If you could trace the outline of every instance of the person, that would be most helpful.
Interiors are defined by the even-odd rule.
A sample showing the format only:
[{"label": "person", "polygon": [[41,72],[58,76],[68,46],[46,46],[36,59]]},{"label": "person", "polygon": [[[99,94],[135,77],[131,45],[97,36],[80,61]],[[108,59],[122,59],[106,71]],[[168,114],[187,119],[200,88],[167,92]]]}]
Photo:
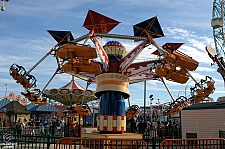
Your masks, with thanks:
[{"label": "person", "polygon": [[55,135],[55,130],[57,126],[57,124],[56,119],[52,119],[50,125],[49,131],[52,137],[53,136]]},{"label": "person", "polygon": [[30,135],[33,136],[35,135],[35,125],[32,119],[29,123],[30,129]]},{"label": "person", "polygon": [[3,127],[2,119],[0,117],[0,127]]},{"label": "person", "polygon": [[142,118],[138,125],[139,133],[139,134],[143,134],[144,137],[145,130],[147,129],[147,123],[145,122],[144,121]]},{"label": "person", "polygon": [[39,118],[35,123],[35,126],[39,127],[41,123]]},{"label": "person", "polygon": [[3,122],[3,127],[6,127],[6,119],[4,119]]},{"label": "person", "polygon": [[131,125],[131,133],[136,133],[137,129],[136,122],[135,120],[132,120],[131,123],[130,127]]},{"label": "person", "polygon": [[5,127],[10,127],[11,125],[11,119],[9,118],[5,125],[7,126]]},{"label": "person", "polygon": [[46,119],[43,123],[44,135],[48,135],[49,133],[49,125],[47,120]]},{"label": "person", "polygon": [[160,122],[161,121],[158,121],[157,126],[157,134],[160,140],[161,138],[162,140],[163,135],[162,128],[163,128]]},{"label": "person", "polygon": [[23,125],[21,121],[21,118],[19,118],[18,122],[16,124],[16,129],[17,135],[21,136],[22,130]]},{"label": "person", "polygon": [[91,122],[87,122],[87,127],[93,127],[93,124]]},{"label": "person", "polygon": [[65,122],[64,118],[63,117],[60,121],[60,129],[61,133],[60,131],[62,137],[63,136],[64,136]]},{"label": "person", "polygon": [[77,123],[76,124],[76,119],[72,117],[70,119],[70,124],[69,122],[70,127],[69,125],[70,131],[70,136],[73,136],[75,132],[75,128]]},{"label": "person", "polygon": [[27,124],[27,121],[25,117],[22,123],[23,127],[24,130]]},{"label": "person", "polygon": [[[10,144],[13,143],[11,142],[15,140],[15,139],[12,134],[10,128],[9,128],[6,133],[2,136],[3,139],[6,144]],[[3,148],[4,148],[4,147],[3,146]]]},{"label": "person", "polygon": [[28,122],[27,124],[26,122],[25,129],[26,131],[26,135],[30,135],[30,122]]}]

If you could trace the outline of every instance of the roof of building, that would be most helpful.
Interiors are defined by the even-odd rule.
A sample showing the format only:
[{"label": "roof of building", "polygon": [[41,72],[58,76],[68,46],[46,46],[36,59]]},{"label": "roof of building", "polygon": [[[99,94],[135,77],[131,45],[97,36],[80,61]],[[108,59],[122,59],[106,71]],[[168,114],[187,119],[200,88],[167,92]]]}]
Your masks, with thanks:
[{"label": "roof of building", "polygon": [[6,113],[6,111],[0,109],[0,113]]},{"label": "roof of building", "polygon": [[35,106],[29,109],[29,111],[34,112],[60,112],[60,110],[59,110],[53,106],[51,105],[45,105],[47,106],[42,105],[40,106]]},{"label": "roof of building", "polygon": [[22,105],[17,101],[14,100],[10,102],[1,108],[4,109],[5,108],[7,113],[12,114],[17,114],[15,113],[20,114],[29,114],[30,112],[31,111],[27,110],[27,108]]},{"label": "roof of building", "polygon": [[36,106],[32,103],[30,103],[25,107],[29,110],[34,107]]},{"label": "roof of building", "polygon": [[225,103],[223,102],[204,102],[206,103],[193,104],[189,106],[182,109],[183,110],[193,110],[208,109],[218,109],[225,108]]},{"label": "roof of building", "polygon": [[6,98],[5,98],[1,100],[0,101],[0,108],[1,108],[11,102],[10,101],[10,100]]}]

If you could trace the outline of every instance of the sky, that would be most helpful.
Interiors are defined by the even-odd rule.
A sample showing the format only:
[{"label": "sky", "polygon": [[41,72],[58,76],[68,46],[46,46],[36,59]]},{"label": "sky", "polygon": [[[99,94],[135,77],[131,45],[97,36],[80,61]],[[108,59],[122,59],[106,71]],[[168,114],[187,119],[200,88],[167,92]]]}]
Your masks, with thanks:
[{"label": "sky", "polygon": [[[9,67],[14,63],[23,66],[27,71],[43,57],[53,46],[57,44],[55,40],[50,36],[46,30],[62,30],[71,31],[75,39],[88,33],[88,30],[82,27],[89,8],[95,11],[118,21],[122,22],[109,33],[114,34],[133,35],[133,29],[132,25],[134,25],[157,15],[157,17],[164,33],[165,37],[154,39],[158,44],[162,45],[166,43],[185,43],[178,49],[199,62],[199,66],[195,71],[190,73],[198,82],[206,76],[210,76],[214,79],[216,91],[209,96],[216,101],[218,97],[223,96],[225,92],[223,79],[217,71],[217,65],[211,66],[212,61],[208,56],[205,50],[205,46],[209,45],[214,47],[213,30],[211,26],[211,22],[213,5],[213,0],[201,0],[197,1],[193,0],[143,0],[139,1],[135,0],[115,0],[111,1],[99,0],[68,0],[64,1],[58,0],[41,0],[35,1],[19,0],[21,1],[12,0],[9,2],[5,3],[5,11],[0,11],[0,97],[11,92],[18,94],[24,90],[21,85],[17,84],[9,74]],[[136,83],[129,86],[131,105],[136,104],[143,107],[144,97],[146,100],[146,105],[149,105],[149,95],[153,95],[153,104],[156,104],[159,98],[160,103],[169,102],[172,100],[164,85],[158,81],[146,81],[146,95],[144,95],[144,82]],[[57,66],[55,59],[51,54],[30,73],[35,76],[38,81],[38,88],[42,90],[55,71]],[[186,84],[180,84],[169,81],[165,81],[174,99],[182,95],[190,96],[190,87],[194,86],[194,81],[190,78]],[[57,74],[46,89],[59,88],[71,81],[72,76],[65,74]],[[153,49],[145,48],[136,60],[145,60],[153,58],[150,54]],[[129,51],[138,44],[132,41],[118,40]],[[82,87],[86,87],[86,82],[77,78],[76,80]],[[106,39],[102,38],[101,43],[103,46],[107,41],[116,39]],[[91,84],[88,89],[96,90],[96,84]]]}]

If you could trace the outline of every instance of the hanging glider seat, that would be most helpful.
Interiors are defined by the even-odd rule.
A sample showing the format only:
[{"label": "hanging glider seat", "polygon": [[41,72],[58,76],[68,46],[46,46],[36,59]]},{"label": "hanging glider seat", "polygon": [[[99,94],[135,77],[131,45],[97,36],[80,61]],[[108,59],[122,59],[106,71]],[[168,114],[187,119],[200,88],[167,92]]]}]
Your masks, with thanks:
[{"label": "hanging glider seat", "polygon": [[38,102],[38,99],[40,101],[41,100],[40,95],[40,93],[35,92],[37,91],[31,91],[33,92],[29,91],[28,91],[26,92],[21,92],[22,95],[26,97],[26,98],[32,102]]},{"label": "hanging glider seat", "polygon": [[190,71],[192,71],[196,70],[197,66],[198,68],[199,63],[195,60],[190,57],[189,57],[177,52],[178,51],[173,52],[174,56],[175,55],[177,62],[176,61],[176,66],[178,66],[184,69],[186,69]]},{"label": "hanging glider seat", "polygon": [[174,72],[169,76],[170,75],[166,76],[166,79],[171,81],[183,84],[187,82],[189,78],[189,76],[187,75],[183,75],[177,72]]},{"label": "hanging glider seat", "polygon": [[21,80],[22,75],[23,76],[26,75],[26,71],[23,67],[16,64],[14,64],[10,66],[10,74],[13,78],[15,80],[19,83],[23,82]]},{"label": "hanging glider seat", "polygon": [[212,93],[213,93],[215,89],[214,84],[214,82],[212,81],[207,81],[207,87],[205,88],[204,89],[205,96],[207,97]]},{"label": "hanging glider seat", "polygon": [[193,95],[195,105],[196,104],[197,104],[201,102],[203,99],[204,101],[205,96],[203,91],[200,89],[198,89],[194,92],[196,92],[196,95]]},{"label": "hanging glider seat", "polygon": [[35,85],[36,83],[36,79],[35,77],[31,75],[26,72],[25,68],[23,68],[23,67],[16,64],[14,64],[10,66],[10,74],[16,82],[22,85],[24,87],[22,88],[29,89]]},{"label": "hanging glider seat", "polygon": [[179,63],[178,60],[177,60],[175,55],[173,54],[166,54],[164,55],[164,59],[167,63],[168,62],[172,64],[175,64]]},{"label": "hanging glider seat", "polygon": [[62,67],[63,71],[66,72],[72,72],[76,74],[79,74],[81,72],[85,72],[91,74],[97,74],[101,73],[101,66],[99,62],[96,62],[89,59],[85,60],[74,59],[69,61],[64,65]]},{"label": "hanging glider seat", "polygon": [[164,77],[170,73],[174,70],[174,67],[168,66],[170,65],[165,65],[165,66],[161,68],[157,67],[155,70],[155,73],[160,77]]},{"label": "hanging glider seat", "polygon": [[76,113],[80,115],[86,115],[87,116],[91,114],[91,113],[90,109],[86,106],[82,105],[76,105],[75,108]]},{"label": "hanging glider seat", "polygon": [[81,46],[73,44],[65,44],[67,45],[63,45],[63,47],[61,47],[57,53],[56,53],[58,57],[62,59],[67,58],[68,58],[72,59],[77,57],[82,58],[90,59],[97,58],[97,54],[95,48],[93,48],[89,46]]},{"label": "hanging glider seat", "polygon": [[31,102],[33,103],[40,106],[42,105],[46,106],[47,102],[47,99],[45,98],[39,98],[38,97],[37,102]]},{"label": "hanging glider seat", "polygon": [[125,116],[126,114],[126,119],[129,120],[130,120],[131,118],[138,117],[140,113],[140,109],[138,105],[133,105],[128,109],[127,109],[126,113]]}]

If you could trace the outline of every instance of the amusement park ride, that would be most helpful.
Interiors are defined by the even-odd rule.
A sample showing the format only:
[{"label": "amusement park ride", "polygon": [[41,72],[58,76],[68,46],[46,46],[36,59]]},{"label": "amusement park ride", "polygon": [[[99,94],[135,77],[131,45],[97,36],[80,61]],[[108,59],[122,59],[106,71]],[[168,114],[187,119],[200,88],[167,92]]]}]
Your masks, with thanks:
[{"label": "amusement park ride", "polygon": [[213,33],[215,46],[215,50],[211,47],[210,46],[206,46],[206,51],[207,51],[209,56],[213,61],[214,64],[215,62],[218,66],[218,68],[217,70],[221,75],[224,81],[225,81],[225,64],[224,60],[225,52],[225,45],[224,47],[225,41],[224,22],[224,4],[225,6],[224,0],[214,0],[213,5],[213,11],[212,16],[211,25],[213,29]]},{"label": "amusement park ride", "polygon": [[9,0],[1,0],[2,2],[1,10],[4,11],[5,11],[4,1],[5,2],[9,2]]},{"label": "amusement park ride", "polygon": [[[21,65],[13,64],[10,68],[10,75],[28,91],[22,93],[32,102],[43,102],[47,98],[53,98],[52,94],[57,94],[59,91],[51,92],[45,88],[57,73],[67,73],[84,80],[88,82],[85,91],[87,91],[88,85],[92,82],[96,83],[97,87],[95,96],[100,99],[98,122],[97,126],[100,133],[122,133],[126,132],[126,120],[139,115],[140,111],[139,107],[135,105],[130,106],[126,112],[124,99],[129,99],[130,96],[128,88],[129,84],[150,80],[158,80],[162,82],[171,96],[170,91],[166,85],[164,79],[178,83],[185,84],[189,78],[194,79],[195,86],[191,88],[191,98],[179,97],[175,101],[171,95],[172,100],[164,114],[169,115],[177,113],[184,107],[191,104],[198,103],[208,97],[214,90],[214,82],[210,76],[197,82],[188,71],[195,71],[199,64],[197,61],[181,52],[177,49],[184,43],[167,43],[162,46],[155,42],[155,38],[165,37],[156,16],[133,26],[134,36],[112,34],[108,34],[112,29],[117,26],[120,22],[107,17],[92,10],[88,10],[86,18],[82,26],[89,30],[89,33],[75,39],[70,31],[57,31],[47,30],[50,34],[58,43],[38,62],[27,72]],[[38,91],[34,90],[37,80],[30,73],[33,69],[51,54],[56,58],[58,66],[56,71],[42,91]],[[144,49],[150,45],[155,46],[157,50],[151,53],[158,56],[158,59],[140,62],[133,62]],[[136,47],[129,52],[126,49],[120,42],[114,41],[108,41],[103,47],[99,40],[101,38],[110,38],[132,40],[136,42],[140,42]],[[79,102],[68,103],[77,105],[81,109],[85,109],[84,105],[84,99]],[[87,44],[88,40],[93,41],[94,48]],[[77,111],[72,106],[70,112]],[[98,57],[100,60],[96,61]]]}]

